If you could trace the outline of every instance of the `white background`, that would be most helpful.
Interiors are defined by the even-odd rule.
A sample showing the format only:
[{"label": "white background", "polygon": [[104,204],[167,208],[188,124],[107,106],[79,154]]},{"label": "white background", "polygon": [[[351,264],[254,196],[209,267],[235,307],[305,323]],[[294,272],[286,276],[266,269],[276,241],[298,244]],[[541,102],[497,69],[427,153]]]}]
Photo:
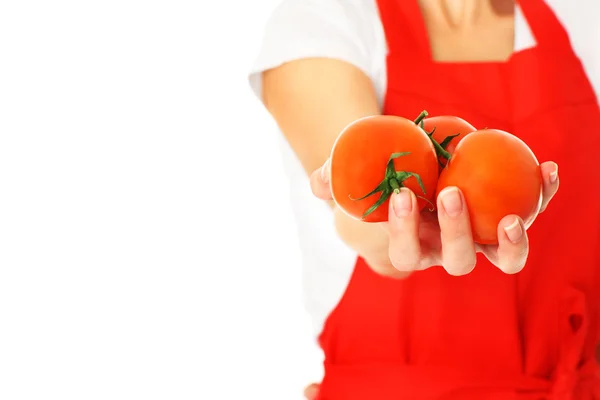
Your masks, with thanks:
[{"label": "white background", "polygon": [[311,336],[311,327],[302,305],[300,260],[274,123],[250,91],[245,77],[262,35],[263,26],[277,0],[197,1],[19,1],[0,2],[0,399],[111,399],[301,399],[302,386],[320,378],[321,356]]}]

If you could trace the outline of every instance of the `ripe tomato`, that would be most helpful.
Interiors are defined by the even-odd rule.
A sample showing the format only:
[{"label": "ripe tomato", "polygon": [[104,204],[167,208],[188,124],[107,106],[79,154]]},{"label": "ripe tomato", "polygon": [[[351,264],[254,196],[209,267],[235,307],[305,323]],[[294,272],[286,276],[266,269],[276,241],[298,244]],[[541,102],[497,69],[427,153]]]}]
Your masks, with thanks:
[{"label": "ripe tomato", "polygon": [[436,153],[429,137],[417,124],[427,113],[423,112],[416,122],[398,116],[373,116],[360,119],[347,126],[339,135],[333,147],[330,159],[331,165],[330,187],[334,199],[340,208],[352,217],[368,222],[380,222],[388,220],[388,207],[389,197],[396,188],[404,186],[410,189],[417,195],[420,210],[427,206],[432,207],[437,183],[438,165]]},{"label": "ripe tomato", "polygon": [[474,241],[480,244],[498,244],[497,230],[500,220],[510,214],[518,215],[523,219],[526,229],[530,227],[541,209],[543,183],[539,164],[534,154],[523,141],[509,133],[500,130],[488,129],[474,132],[463,138],[457,146],[449,162],[440,175],[437,187],[438,195],[445,187],[456,186],[462,191],[469,211]]},{"label": "ripe tomato", "polygon": [[[455,116],[435,116],[433,117],[425,118],[421,126],[425,131],[432,135],[432,137],[436,142],[440,144],[442,148],[450,154],[452,154],[458,143],[467,135],[477,130],[476,128],[463,119]],[[442,167],[446,165],[447,161],[447,157],[441,156],[439,158]]]}]

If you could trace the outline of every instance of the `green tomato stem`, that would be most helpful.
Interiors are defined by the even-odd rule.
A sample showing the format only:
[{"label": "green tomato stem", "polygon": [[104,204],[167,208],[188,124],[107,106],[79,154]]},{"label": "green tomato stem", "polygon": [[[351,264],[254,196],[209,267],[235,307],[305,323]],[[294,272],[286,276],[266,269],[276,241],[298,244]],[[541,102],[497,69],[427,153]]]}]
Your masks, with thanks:
[{"label": "green tomato stem", "polygon": [[414,121],[416,125],[421,125],[422,127],[422,121],[428,116],[428,112],[425,110],[423,110],[415,120],[416,121]]},{"label": "green tomato stem", "polygon": [[359,198],[353,198],[349,196],[350,199],[356,201],[363,200],[377,193],[381,193],[379,199],[363,213],[363,219],[373,212],[387,200],[388,200],[392,193],[399,193],[401,187],[404,187],[404,181],[410,177],[414,177],[425,194],[425,188],[419,175],[415,173],[404,171],[396,171],[394,167],[394,160],[397,158],[409,155],[409,152],[403,152],[399,153],[394,153],[390,155],[383,179],[372,191]]},{"label": "green tomato stem", "polygon": [[431,134],[430,138],[438,156],[444,157],[448,162],[451,158],[451,154],[447,151],[434,139],[432,135]]},{"label": "green tomato stem", "polygon": [[400,186],[399,182],[394,178],[390,178],[388,182],[389,182],[390,186],[395,194],[398,194],[400,190],[399,191]]},{"label": "green tomato stem", "polygon": [[[433,133],[435,132],[435,127],[432,132],[425,131],[432,143],[438,157],[443,157],[449,161],[451,157],[450,153],[445,150],[444,147],[439,144],[433,137]],[[423,120],[428,116],[428,112],[424,109],[415,120],[415,124],[420,126],[424,131],[424,125]]]}]

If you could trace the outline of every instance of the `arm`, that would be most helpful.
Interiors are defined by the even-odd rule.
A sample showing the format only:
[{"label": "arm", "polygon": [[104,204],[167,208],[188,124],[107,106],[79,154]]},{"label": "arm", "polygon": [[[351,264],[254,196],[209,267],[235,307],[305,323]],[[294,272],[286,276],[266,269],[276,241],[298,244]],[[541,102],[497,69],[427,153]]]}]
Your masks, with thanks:
[{"label": "arm", "polygon": [[[309,58],[290,62],[264,72],[263,77],[263,100],[266,107],[274,118],[308,174],[318,169],[328,158],[337,135],[346,125],[359,118],[380,113],[374,89],[370,79],[358,68],[350,64],[339,60],[320,58]],[[394,268],[389,260],[388,251],[389,240],[386,231],[378,224],[365,224],[348,217],[330,202],[333,208],[336,228],[342,240],[359,254],[378,272],[395,276],[404,275]]]},{"label": "arm", "polygon": [[263,100],[266,107],[273,116],[285,136],[298,156],[307,174],[311,173],[322,165],[329,156],[335,140],[340,131],[351,122],[364,116],[380,114],[374,89],[368,77],[361,71],[352,65],[342,61],[320,58],[310,58],[286,63],[281,66],[264,72],[263,77]]},{"label": "arm", "polygon": [[[290,62],[265,72],[263,76],[263,98],[266,107],[275,120],[298,157],[306,173],[310,174],[321,166],[329,156],[333,144],[339,133],[346,125],[359,118],[380,113],[374,89],[370,80],[361,70],[350,64],[339,60],[320,58],[311,58]],[[348,217],[330,202],[333,209],[336,228],[341,239],[381,273],[399,274],[389,261],[388,252],[388,234],[377,224],[363,224]]]}]

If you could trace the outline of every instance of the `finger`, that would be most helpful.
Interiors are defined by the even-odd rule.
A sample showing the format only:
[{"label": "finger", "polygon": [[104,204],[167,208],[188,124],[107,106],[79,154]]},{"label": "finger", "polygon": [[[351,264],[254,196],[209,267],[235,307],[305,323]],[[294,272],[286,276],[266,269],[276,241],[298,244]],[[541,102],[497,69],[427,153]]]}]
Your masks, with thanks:
[{"label": "finger", "polygon": [[308,400],[316,400],[319,392],[319,385],[317,384],[312,384],[308,386],[307,386],[304,391],[304,397]]},{"label": "finger", "polygon": [[311,189],[314,195],[318,198],[324,200],[332,200],[332,196],[329,184],[330,180],[330,164],[328,159],[323,166],[313,172],[310,177],[310,183]]},{"label": "finger", "polygon": [[473,241],[468,211],[462,194],[458,188],[454,187],[447,187],[437,197],[438,215],[441,233],[442,247],[442,265],[449,274],[457,276],[468,274],[475,268],[476,258],[475,245]]},{"label": "finger", "polygon": [[401,188],[398,193],[393,193],[390,200],[388,223],[389,235],[389,257],[393,266],[400,271],[413,271],[421,268],[421,252],[418,232],[419,216],[419,210],[416,197],[410,189],[405,188]]},{"label": "finger", "polygon": [[388,256],[385,260],[377,260],[364,258],[365,261],[370,268],[376,273],[385,277],[396,279],[404,279],[408,277],[413,271],[401,271],[394,267]]},{"label": "finger", "polygon": [[497,254],[496,266],[507,274],[513,274],[521,271],[525,265],[527,258],[529,249],[527,236],[522,219],[514,215],[510,215],[502,219],[497,230],[499,244]]},{"label": "finger", "polygon": [[541,170],[543,178],[543,199],[541,208],[540,212],[543,212],[546,208],[551,200],[557,192],[559,187],[558,166],[555,162],[545,162],[540,165]]}]

